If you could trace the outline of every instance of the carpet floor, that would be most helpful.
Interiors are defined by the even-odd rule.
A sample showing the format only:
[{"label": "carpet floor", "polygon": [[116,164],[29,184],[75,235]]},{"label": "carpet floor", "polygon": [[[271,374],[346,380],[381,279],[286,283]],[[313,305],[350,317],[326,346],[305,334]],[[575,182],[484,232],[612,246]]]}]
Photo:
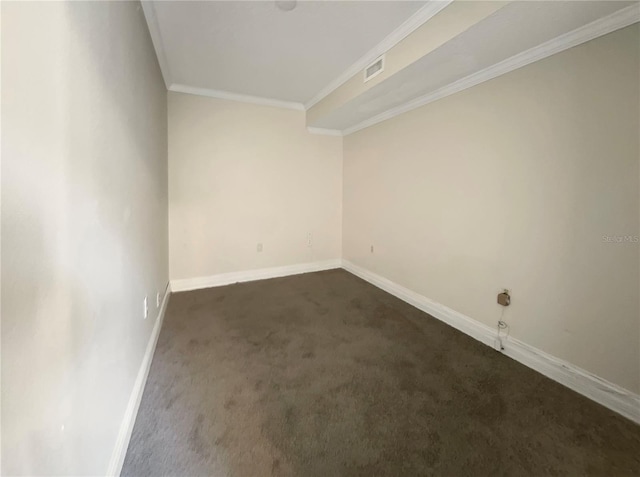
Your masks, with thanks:
[{"label": "carpet floor", "polygon": [[345,271],[329,271],[172,294],[122,471],[123,476],[405,476],[418,475],[473,476],[578,475],[640,475],[640,427],[465,335]]}]

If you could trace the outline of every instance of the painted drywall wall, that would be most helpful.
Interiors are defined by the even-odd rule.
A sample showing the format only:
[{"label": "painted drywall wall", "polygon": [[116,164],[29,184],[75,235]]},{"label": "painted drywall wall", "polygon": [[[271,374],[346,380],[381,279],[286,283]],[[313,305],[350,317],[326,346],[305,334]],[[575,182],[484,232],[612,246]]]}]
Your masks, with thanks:
[{"label": "painted drywall wall", "polygon": [[[178,93],[169,93],[169,190],[170,272],[172,280],[211,276],[224,273],[336,259],[341,255],[342,138],[311,134],[306,130],[304,112],[243,103]],[[312,245],[308,245],[308,233],[312,233]],[[258,252],[258,244],[262,244],[262,251]]]},{"label": "painted drywall wall", "polygon": [[[2,409],[2,475],[105,475],[127,404],[158,312],[155,302],[156,291],[164,292],[168,277],[167,147],[166,92],[139,2],[2,2]],[[149,318],[143,319],[143,296],[149,295]]]},{"label": "painted drywall wall", "polygon": [[344,138],[343,254],[346,259],[487,325],[496,326],[503,310],[496,302],[496,294],[504,287],[512,290],[512,305],[503,311],[512,336],[636,393],[640,392],[639,226],[640,37],[636,24]]}]

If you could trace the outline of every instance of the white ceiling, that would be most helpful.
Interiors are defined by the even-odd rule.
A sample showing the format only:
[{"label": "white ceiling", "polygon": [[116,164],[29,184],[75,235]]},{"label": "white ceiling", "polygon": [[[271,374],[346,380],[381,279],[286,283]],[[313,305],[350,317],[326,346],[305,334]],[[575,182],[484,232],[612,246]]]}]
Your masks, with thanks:
[{"label": "white ceiling", "polygon": [[[313,123],[313,127],[341,130],[348,130],[359,124],[402,105],[421,97],[425,98],[424,103],[444,96],[437,92],[458,81],[478,75],[490,80],[492,67],[512,58],[523,58],[512,62],[516,66],[525,64],[530,59],[537,59],[537,53],[528,54],[525,52],[536,52],[539,46],[553,42],[553,47],[540,49],[553,53],[565,47],[575,46],[571,35],[564,41],[558,41],[567,33],[574,32],[601,19],[594,28],[587,28],[584,34],[578,35],[580,42],[585,41],[608,31],[607,26],[616,22],[603,20],[630,7],[637,7],[637,2],[627,1],[517,1],[509,4],[396,74]],[[622,26],[628,24],[624,16]],[[468,83],[472,85],[476,82],[472,80]]]},{"label": "white ceiling", "polygon": [[168,86],[175,84],[299,103],[304,103],[334,80],[424,5],[424,1],[298,1],[295,9],[289,12],[278,9],[274,1],[215,1],[201,2],[179,1],[158,1],[145,3],[145,12]]}]

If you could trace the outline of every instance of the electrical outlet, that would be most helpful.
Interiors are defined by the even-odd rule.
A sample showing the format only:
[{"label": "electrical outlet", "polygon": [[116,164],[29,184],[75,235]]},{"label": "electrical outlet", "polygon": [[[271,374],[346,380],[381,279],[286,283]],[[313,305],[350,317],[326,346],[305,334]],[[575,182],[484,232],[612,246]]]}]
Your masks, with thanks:
[{"label": "electrical outlet", "polygon": [[307,246],[310,247],[311,247],[313,243],[312,238],[313,240],[312,234],[310,231],[307,235]]},{"label": "electrical outlet", "polygon": [[143,304],[144,310],[143,308],[144,315],[143,315],[145,320],[148,316],[148,310],[149,312],[148,305],[148,300],[147,296],[145,296]]},{"label": "electrical outlet", "polygon": [[263,245],[262,243],[258,243],[257,246],[257,252],[262,252],[263,250]]},{"label": "electrical outlet", "polygon": [[160,292],[157,292],[156,299],[156,307],[159,308],[161,303],[161,296]]}]

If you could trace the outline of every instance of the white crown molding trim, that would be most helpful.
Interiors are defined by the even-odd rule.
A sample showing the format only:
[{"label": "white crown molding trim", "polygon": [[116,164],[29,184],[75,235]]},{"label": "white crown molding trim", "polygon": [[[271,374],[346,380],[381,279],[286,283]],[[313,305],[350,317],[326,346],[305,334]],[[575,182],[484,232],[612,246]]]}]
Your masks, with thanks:
[{"label": "white crown molding trim", "polygon": [[309,133],[319,135],[338,136],[342,137],[343,135],[341,131],[340,130],[311,127],[307,127],[307,129]]},{"label": "white crown molding trim", "polygon": [[[530,368],[639,424],[640,422],[640,396],[569,363],[513,338],[503,338],[503,348],[502,353]],[[495,349],[494,345],[497,338],[497,330],[423,296],[377,274],[343,259],[342,268],[370,283],[483,343]]]},{"label": "white crown molding trim", "polygon": [[143,394],[158,339],[164,318],[171,291],[170,284],[167,283],[162,304],[160,308],[137,376],[133,386],[125,413],[121,422],[120,428],[106,475],[111,476],[119,476],[121,472]]},{"label": "white crown molding trim", "polygon": [[226,273],[209,276],[186,279],[171,280],[171,288],[172,292],[181,292],[221,286],[237,283],[274,278],[333,269],[341,267],[341,259],[332,259],[323,261],[260,269]]},{"label": "white crown molding trim", "polygon": [[502,61],[432,92],[393,108],[343,130],[345,136],[387,120],[427,104],[472,87],[565,50],[625,27],[640,21],[640,2],[632,5],[576,29]]},{"label": "white crown molding trim", "polygon": [[152,1],[142,0],[141,4],[147,23],[153,46],[154,46],[162,75],[167,89],[168,89],[172,82],[172,77],[166,55],[163,41],[154,6]]},{"label": "white crown molding trim", "polygon": [[304,105],[305,110],[309,109],[319,102],[361,71],[380,56],[385,53],[425,23],[450,4],[454,0],[430,0],[426,5],[421,8],[398,27],[373,48],[354,63],[339,76],[332,81],[308,101]]},{"label": "white crown molding trim", "polygon": [[267,106],[295,110],[304,111],[304,105],[301,103],[285,101],[274,99],[247,95],[217,90],[196,87],[180,84],[170,84],[169,91],[209,97],[220,99]]}]

